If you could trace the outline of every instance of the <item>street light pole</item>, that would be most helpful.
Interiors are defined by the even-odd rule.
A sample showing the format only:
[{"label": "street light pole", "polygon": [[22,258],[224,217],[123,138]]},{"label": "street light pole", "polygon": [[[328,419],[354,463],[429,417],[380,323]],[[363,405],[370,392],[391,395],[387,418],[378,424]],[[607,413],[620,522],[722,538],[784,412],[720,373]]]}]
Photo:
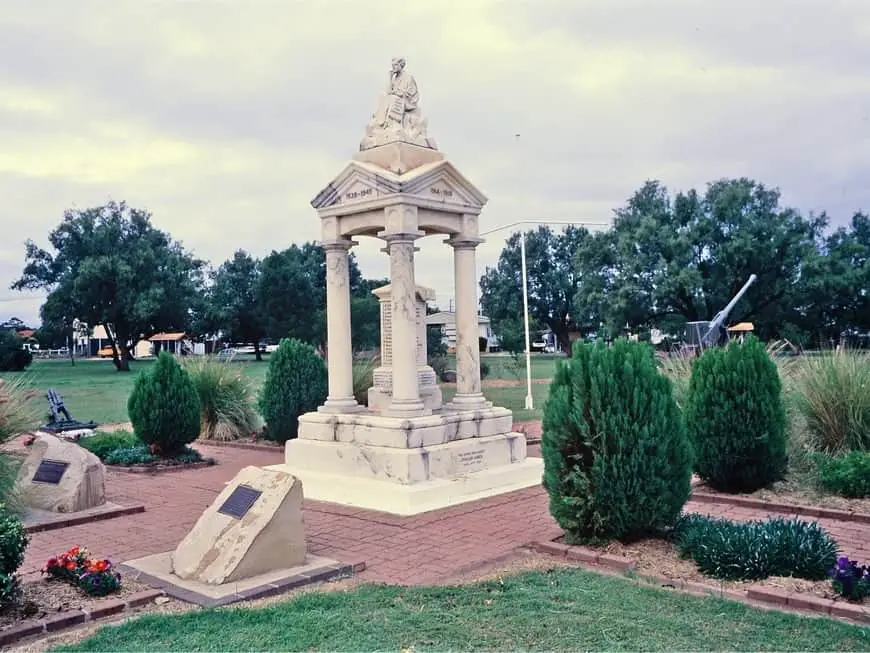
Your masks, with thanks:
[{"label": "street light pole", "polygon": [[534,407],[531,379],[530,346],[528,295],[527,270],[525,240],[525,233],[522,229],[520,232],[521,256],[522,282],[523,290],[524,317],[526,360],[527,392],[525,399],[525,410],[532,410]]},{"label": "street light pole", "polygon": [[[528,288],[525,237],[525,233],[521,228],[520,233],[521,263],[522,285],[523,295],[526,367],[527,387],[527,393],[525,399],[525,409],[534,410],[534,404],[532,392],[530,344],[530,334],[528,300]],[[495,228],[479,234],[482,237],[499,231],[529,224],[563,225],[605,227],[611,226],[609,222],[594,222],[575,220],[552,220],[532,219],[512,223]]]}]

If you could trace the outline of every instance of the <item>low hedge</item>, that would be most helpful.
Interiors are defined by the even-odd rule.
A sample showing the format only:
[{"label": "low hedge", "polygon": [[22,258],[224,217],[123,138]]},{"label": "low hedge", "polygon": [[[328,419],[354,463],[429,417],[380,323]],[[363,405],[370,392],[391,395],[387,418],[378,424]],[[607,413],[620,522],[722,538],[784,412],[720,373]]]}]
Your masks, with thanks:
[{"label": "low hedge", "polygon": [[765,521],[752,521],[740,523],[694,514],[682,515],[673,530],[672,537],[682,557],[692,559],[703,574],[725,580],[757,580],[773,576],[790,576],[811,580],[824,580],[836,563],[839,547],[830,535],[815,522],[810,523],[794,519],[773,518]]},{"label": "low hedge", "polygon": [[828,492],[850,498],[863,498],[870,497],[870,453],[857,451],[840,456],[832,457],[820,454],[814,458],[818,473],[817,480],[820,487]]}]

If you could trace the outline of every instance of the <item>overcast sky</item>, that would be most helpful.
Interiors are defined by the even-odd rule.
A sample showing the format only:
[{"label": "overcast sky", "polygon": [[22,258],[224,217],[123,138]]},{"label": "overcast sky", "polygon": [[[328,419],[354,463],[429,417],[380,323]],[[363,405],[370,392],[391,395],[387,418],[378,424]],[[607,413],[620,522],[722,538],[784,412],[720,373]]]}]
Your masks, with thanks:
[{"label": "overcast sky", "polygon": [[[152,210],[154,222],[200,256],[219,264],[240,247],[258,256],[319,236],[319,221],[309,202],[341,169],[358,147],[394,56],[404,56],[418,83],[430,133],[446,156],[491,199],[481,218],[482,231],[524,218],[605,221],[646,179],[659,178],[673,191],[699,188],[719,177],[749,176],[782,189],[785,202],[805,212],[827,210],[834,223],[845,223],[856,209],[870,210],[870,2],[866,0],[433,0],[226,0],[174,1],[0,0],[0,321],[14,315],[36,323],[40,300],[7,290],[23,266],[24,241],[30,237],[43,244],[66,208],[96,206],[111,198]],[[435,237],[421,240],[416,281],[434,288],[444,309],[452,296],[451,250]],[[375,240],[364,239],[356,250],[365,276],[386,276],[389,263]],[[478,253],[478,273],[497,260],[506,232],[494,234]]]}]

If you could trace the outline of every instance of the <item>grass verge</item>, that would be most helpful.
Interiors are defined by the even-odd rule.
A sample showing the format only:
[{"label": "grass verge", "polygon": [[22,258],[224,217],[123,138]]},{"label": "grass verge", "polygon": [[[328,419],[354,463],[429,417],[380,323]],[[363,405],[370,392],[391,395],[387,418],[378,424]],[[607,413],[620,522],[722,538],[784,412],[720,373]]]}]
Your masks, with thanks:
[{"label": "grass verge", "polygon": [[176,616],[153,615],[101,629],[94,636],[71,646],[52,649],[57,651],[306,650],[609,650],[623,651],[726,650],[828,651],[867,650],[870,645],[870,630],[827,619],[817,619],[760,610],[734,602],[671,593],[623,579],[601,576],[575,569],[556,569],[546,572],[530,572],[461,587],[410,588],[366,585],[344,592],[310,592],[266,608],[244,608],[196,611]]}]

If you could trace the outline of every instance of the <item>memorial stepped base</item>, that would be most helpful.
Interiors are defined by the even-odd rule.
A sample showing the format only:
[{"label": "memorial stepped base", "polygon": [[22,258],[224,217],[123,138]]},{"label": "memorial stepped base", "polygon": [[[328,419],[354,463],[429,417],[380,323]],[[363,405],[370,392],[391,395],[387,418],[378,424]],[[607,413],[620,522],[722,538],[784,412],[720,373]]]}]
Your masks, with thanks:
[{"label": "memorial stepped base", "polygon": [[525,435],[512,431],[512,414],[508,409],[487,407],[480,410],[459,412],[446,409],[429,416],[414,418],[390,418],[368,411],[352,414],[309,413],[300,418],[299,438],[286,443],[284,464],[271,467],[294,475],[302,480],[306,498],[403,515],[417,514],[540,484],[543,467],[541,459],[527,459]]}]

